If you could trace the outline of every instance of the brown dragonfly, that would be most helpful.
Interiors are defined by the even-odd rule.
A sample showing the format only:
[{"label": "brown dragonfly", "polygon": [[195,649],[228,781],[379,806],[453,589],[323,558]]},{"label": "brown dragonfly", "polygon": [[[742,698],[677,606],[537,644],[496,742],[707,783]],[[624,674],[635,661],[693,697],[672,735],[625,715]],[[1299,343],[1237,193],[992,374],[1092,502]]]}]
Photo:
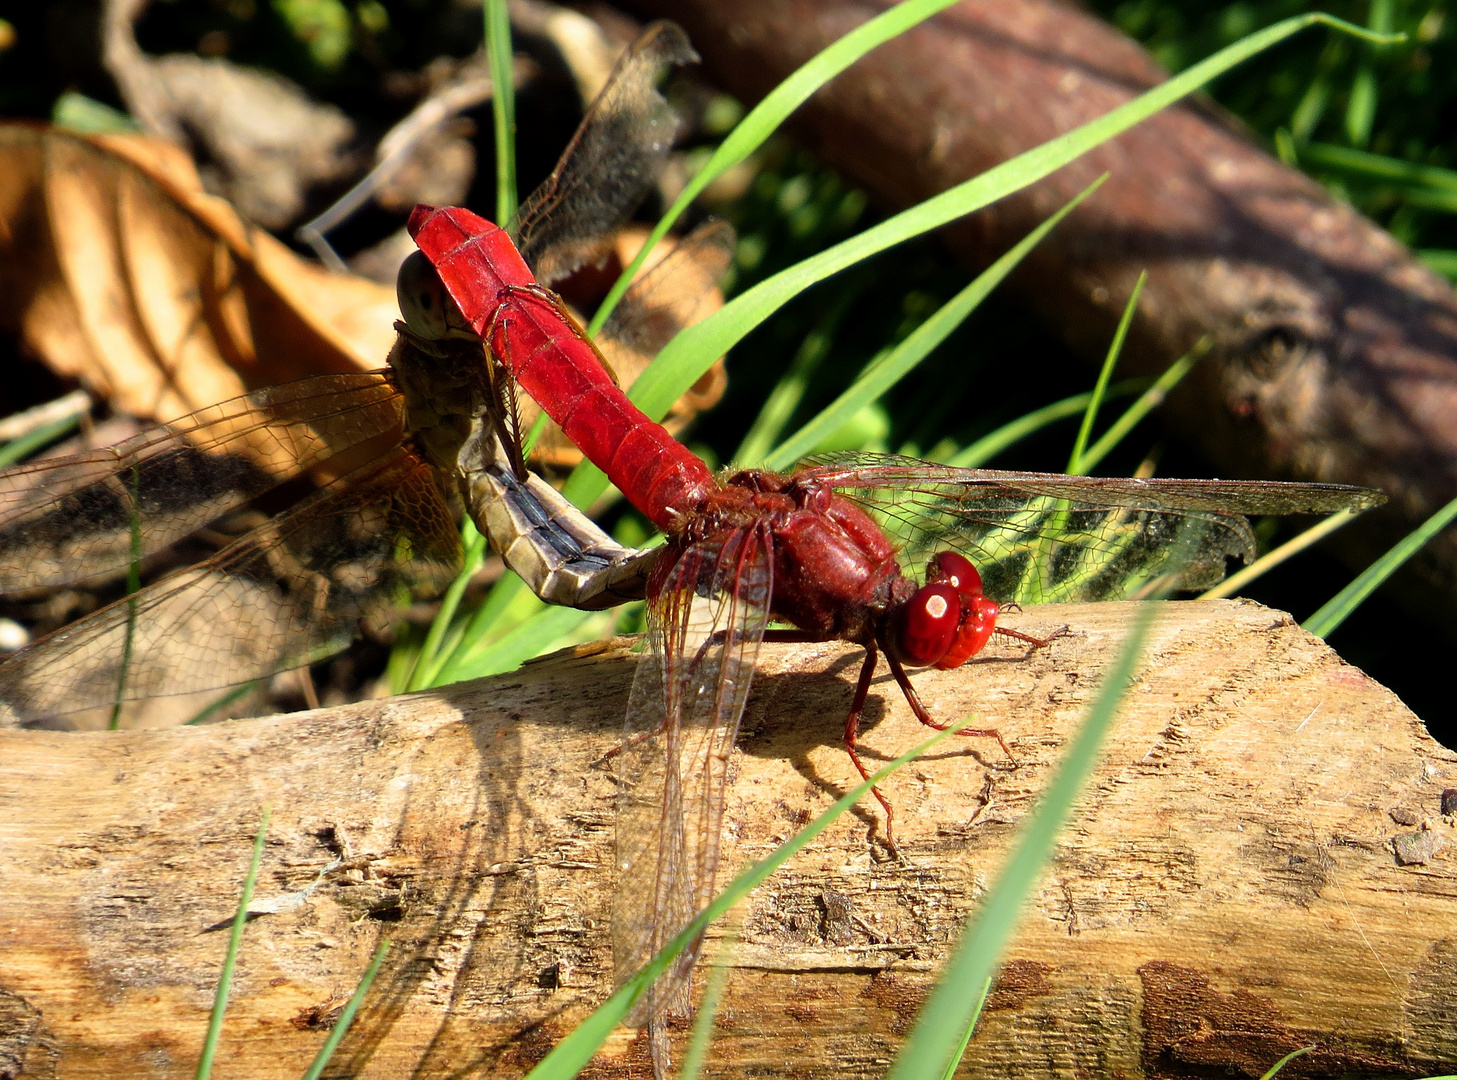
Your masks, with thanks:
[{"label": "brown dragonfly", "polygon": [[[196,713],[221,688],[243,684],[332,655],[412,594],[439,589],[460,567],[459,513],[462,507],[534,589],[551,602],[598,609],[643,594],[638,553],[618,547],[521,467],[513,390],[481,351],[448,354],[403,331],[382,371],[316,377],[261,390],[199,411],[112,447],[22,466],[0,474],[0,594],[16,595],[119,578],[135,567],[144,571],[191,538],[236,529],[239,508],[279,499],[293,486],[324,485],[194,565],[176,571],[34,643],[0,663],[0,724],[93,726],[175,723]],[[626,53],[547,181],[525,203],[510,232],[541,283],[549,286],[602,255],[606,237],[633,211],[658,172],[678,122],[655,84],[664,67],[697,59],[680,28],[657,23]],[[639,280],[600,339],[650,356],[684,324],[727,266],[733,231],[713,223],[701,228]],[[172,719],[158,720],[159,698],[181,696]]]}]

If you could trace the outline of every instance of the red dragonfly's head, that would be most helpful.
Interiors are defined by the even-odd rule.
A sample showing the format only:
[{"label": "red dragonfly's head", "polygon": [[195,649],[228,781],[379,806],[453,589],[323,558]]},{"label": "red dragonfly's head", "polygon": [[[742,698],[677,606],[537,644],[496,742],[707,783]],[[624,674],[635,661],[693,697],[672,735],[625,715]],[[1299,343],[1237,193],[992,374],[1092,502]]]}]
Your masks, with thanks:
[{"label": "red dragonfly's head", "polygon": [[885,647],[904,663],[946,669],[957,667],[982,649],[992,634],[1000,609],[998,604],[983,594],[980,574],[969,560],[956,552],[943,552],[933,557],[927,568],[926,583],[894,615]]}]

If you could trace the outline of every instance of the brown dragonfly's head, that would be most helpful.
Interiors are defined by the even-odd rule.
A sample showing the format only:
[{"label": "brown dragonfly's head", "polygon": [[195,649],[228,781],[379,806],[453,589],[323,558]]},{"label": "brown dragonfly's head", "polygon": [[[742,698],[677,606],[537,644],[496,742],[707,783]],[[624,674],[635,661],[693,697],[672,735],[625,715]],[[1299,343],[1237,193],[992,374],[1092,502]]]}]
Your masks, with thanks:
[{"label": "brown dragonfly's head", "polygon": [[405,328],[411,335],[428,342],[438,342],[453,338],[478,342],[479,338],[445,288],[435,268],[423,252],[416,250],[404,260],[397,276],[397,296]]},{"label": "brown dragonfly's head", "polygon": [[927,567],[926,582],[908,600],[894,608],[880,637],[882,646],[903,663],[914,666],[933,666],[942,670],[957,667],[981,650],[992,635],[1000,609],[998,604],[983,594],[981,576],[971,562],[959,553],[947,551],[933,557]]}]

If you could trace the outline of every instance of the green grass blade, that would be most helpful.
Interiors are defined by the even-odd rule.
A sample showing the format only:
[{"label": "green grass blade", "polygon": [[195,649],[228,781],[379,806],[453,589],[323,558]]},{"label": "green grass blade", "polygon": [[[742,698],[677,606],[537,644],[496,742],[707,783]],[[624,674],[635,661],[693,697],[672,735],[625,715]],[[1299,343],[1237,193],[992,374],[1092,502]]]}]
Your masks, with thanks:
[{"label": "green grass blade", "polygon": [[1187,353],[1168,367],[1081,457],[1080,463],[1083,473],[1092,470],[1146,416],[1163,402],[1169,393],[1187,374],[1198,360],[1208,353],[1212,343],[1209,338],[1203,338]]},{"label": "green grass blade", "polygon": [[78,426],[81,418],[79,413],[61,418],[11,441],[0,447],[0,469],[8,468],[65,435]]},{"label": "green grass blade", "polygon": [[237,957],[261,862],[262,853],[271,812],[271,806],[265,806],[262,811],[260,822],[253,846],[250,863],[231,929],[229,941],[217,988],[202,1051],[195,1074],[196,1080],[207,1080],[220,1038]]},{"label": "green grass blade", "polygon": [[559,1043],[528,1075],[528,1080],[564,1080],[577,1074],[674,958],[711,923],[721,916],[870,792],[871,788],[960,730],[976,723],[975,717],[935,735],[883,767],[836,802],[800,832],[741,874],[635,975]]},{"label": "green grass blade", "polygon": [[477,649],[468,649],[451,658],[430,685],[439,685],[511,671],[568,635],[595,613],[565,607],[545,606],[539,613],[521,624],[500,640]]},{"label": "green grass blade", "polygon": [[1148,603],[1138,610],[1119,655],[1104,678],[1099,692],[1035,809],[1020,830],[1015,850],[975,914],[888,1076],[892,1080],[910,1080],[945,1074],[969,1024],[981,990],[993,974],[999,958],[1013,932],[1028,897],[1054,852],[1056,839],[1100,755],[1101,741],[1116,715],[1137,666],[1157,605]]},{"label": "green grass blade", "polygon": [[[1202,86],[1207,81],[1312,24],[1330,26],[1371,41],[1401,41],[1401,36],[1383,37],[1321,12],[1288,18],[1234,43],[1153,89],[1097,119],[956,186],[755,285],[708,318],[679,334],[634,383],[629,396],[654,420],[660,420],[671,405],[713,362],[791,299],[813,285],[892,246],[958,219],[1042,178]],[[607,482],[599,470],[583,465],[575,471],[563,491],[578,505],[588,505],[604,490]]]},{"label": "green grass blade", "polygon": [[738,937],[734,935],[725,939],[715,959],[706,982],[702,999],[695,1015],[689,1042],[680,1065],[678,1080],[697,1080],[711,1045],[715,1020],[719,1012],[731,967],[729,960]]},{"label": "green grass blade", "polygon": [[1298,1049],[1287,1054],[1281,1058],[1263,1074],[1260,1080],[1272,1080],[1291,1060],[1317,1049],[1313,1046]]},{"label": "green grass blade", "polygon": [[385,938],[376,951],[359,984],[309,1068],[301,1080],[318,1080],[333,1054],[343,1039],[379,970],[391,943]]},{"label": "green grass blade", "polygon": [[814,92],[875,48],[951,5],[957,0],[904,0],[831,44],[785,79],[737,124],[656,225],[633,261],[623,272],[589,324],[587,332],[594,336],[605,324],[651,250],[709,183],[750,156]]},{"label": "green grass blade", "polygon": [[1317,166],[1352,179],[1388,183],[1457,193],[1457,170],[1417,163],[1357,149],[1322,143],[1308,143],[1298,147],[1299,163],[1304,167]]},{"label": "green grass blade", "polygon": [[213,716],[219,713],[259,685],[262,680],[257,680],[241,684],[230,689],[213,702],[205,706],[197,713],[181,726],[195,726],[210,722]]},{"label": "green grass blade", "polygon": [[972,1013],[965,1027],[960,1041],[941,1076],[941,1080],[953,1080],[957,1068],[966,1051],[988,998],[993,980],[992,976],[987,976]]},{"label": "green grass blade", "polygon": [[485,0],[484,9],[485,37],[488,63],[493,83],[492,106],[496,163],[496,222],[503,226],[513,218],[517,208],[517,184],[515,154],[514,80],[509,15],[506,0]]},{"label": "green grass blade", "polygon": [[[1015,443],[1060,420],[1081,414],[1093,396],[1090,391],[1068,397],[1028,413],[988,433],[947,459],[946,464],[961,468],[978,468]],[[1111,387],[1107,395],[1109,399],[1125,397],[1143,390],[1148,386],[1148,379],[1139,378],[1123,381]]]},{"label": "green grass blade", "polygon": [[870,368],[831,404],[767,457],[768,469],[785,469],[813,450],[821,440],[840,428],[867,405],[878,399],[914,368],[955,330],[983,300],[1055,226],[1103,184],[1104,176],[1096,180],[1040,225],[927,319],[899,345]]},{"label": "green grass blade", "polygon": [[1457,499],[1453,499],[1415,530],[1395,545],[1302,624],[1304,629],[1319,637],[1327,637],[1382,583],[1432,538],[1443,530],[1457,515]]},{"label": "green grass blade", "polygon": [[447,589],[404,689],[414,691],[433,684],[432,679],[444,662],[443,647],[449,631],[457,613],[461,599],[472,577],[483,563],[486,546],[486,541],[468,516],[462,525],[463,551],[462,567]]},{"label": "green grass blade", "polygon": [[1079,475],[1085,473],[1090,466],[1086,460],[1086,452],[1093,425],[1106,393],[1112,372],[1120,355],[1137,306],[1137,302],[1147,279],[1147,271],[1143,270],[1136,281],[1107,352],[1073,446],[1066,471],[1068,474]]}]

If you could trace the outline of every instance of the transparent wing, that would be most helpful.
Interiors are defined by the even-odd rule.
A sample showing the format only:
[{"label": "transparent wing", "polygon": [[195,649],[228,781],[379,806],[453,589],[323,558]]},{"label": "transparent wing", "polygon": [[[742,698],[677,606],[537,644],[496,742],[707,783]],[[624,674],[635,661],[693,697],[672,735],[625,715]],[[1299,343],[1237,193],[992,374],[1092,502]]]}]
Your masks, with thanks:
[{"label": "transparent wing", "polygon": [[401,428],[402,401],[388,372],[320,376],[264,389],[204,409],[115,446],[20,466],[0,474],[0,593],[57,586],[117,574],[134,558],[159,551],[264,491],[335,454]]},{"label": "transparent wing", "polygon": [[[670,564],[666,559],[649,584],[647,649],[639,663],[630,698],[624,743],[617,758],[621,788],[617,836],[618,874],[613,907],[614,965],[619,983],[643,965],[712,899],[729,760],[767,621],[772,584],[772,539],[766,527],[755,526],[722,534],[689,547]],[[686,1009],[690,973],[697,954],[696,942],[672,967],[638,1009],[636,1024]]]},{"label": "transparent wing", "polygon": [[703,222],[642,274],[624,296],[597,340],[625,385],[683,328],[702,319],[702,308],[732,263],[736,235],[731,225],[718,219]]},{"label": "transparent wing", "polygon": [[1202,590],[1222,580],[1231,565],[1252,561],[1256,547],[1245,514],[1326,513],[1370,508],[1385,499],[1377,491],[1340,485],[1248,481],[1109,478],[948,468],[908,458],[857,453],[818,456],[805,461],[810,471],[871,511],[900,547],[907,572],[917,573],[934,552],[948,548],[964,552],[982,571],[986,593],[996,599],[1033,603],[1126,598],[1152,587]]},{"label": "transparent wing", "polygon": [[550,177],[524,203],[510,229],[520,251],[541,283],[550,285],[578,268],[601,259],[603,238],[634,211],[656,179],[661,164],[677,134],[678,118],[656,87],[657,75],[666,65],[691,63],[699,59],[681,29],[670,22],[653,23],[622,57],[601,94],[592,105]]},{"label": "transparent wing", "polygon": [[[248,682],[328,656],[357,636],[360,621],[392,608],[406,588],[444,585],[459,564],[458,532],[433,470],[402,447],[343,477],[196,566],[181,570],[40,640],[0,663],[0,725],[46,723],[89,709],[109,711],[115,703],[208,691]],[[58,726],[95,726],[94,717]]]}]

